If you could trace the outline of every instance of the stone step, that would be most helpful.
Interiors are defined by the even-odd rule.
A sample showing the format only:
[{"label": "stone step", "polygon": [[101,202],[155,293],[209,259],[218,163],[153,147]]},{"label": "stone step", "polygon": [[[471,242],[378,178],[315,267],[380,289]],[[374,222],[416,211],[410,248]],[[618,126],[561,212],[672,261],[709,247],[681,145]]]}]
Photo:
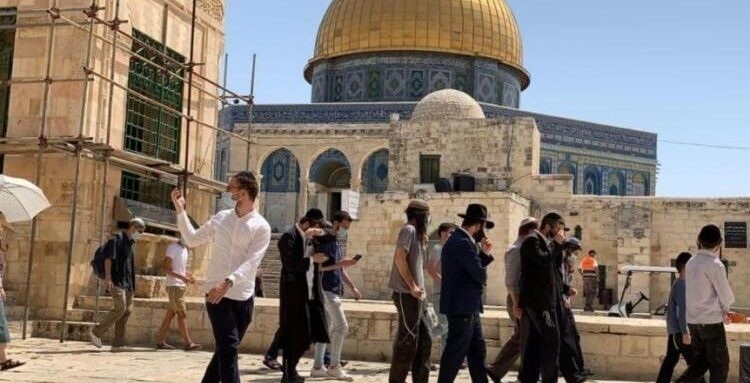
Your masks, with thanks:
[{"label": "stone step", "polygon": [[[74,308],[78,309],[89,310],[96,310],[96,297],[92,296],[78,295],[75,301]],[[111,297],[105,296],[100,296],[98,306],[100,311],[108,311],[113,309],[114,305]]]},{"label": "stone step", "polygon": [[[62,325],[62,321],[48,320],[44,320],[40,321],[35,321],[33,326],[32,337],[49,338],[54,339],[59,338]],[[94,324],[90,322],[72,321],[68,321],[66,324],[66,340],[79,341],[89,341],[89,330]],[[110,340],[111,334],[107,334],[105,337],[106,340]]]}]

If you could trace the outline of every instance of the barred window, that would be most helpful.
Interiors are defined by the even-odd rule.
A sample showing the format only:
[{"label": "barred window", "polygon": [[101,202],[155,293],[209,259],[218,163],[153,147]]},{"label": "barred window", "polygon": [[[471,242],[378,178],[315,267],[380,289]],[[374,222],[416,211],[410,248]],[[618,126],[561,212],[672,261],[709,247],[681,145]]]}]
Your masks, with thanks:
[{"label": "barred window", "polygon": [[122,171],[120,197],[123,198],[167,209],[173,210],[170,193],[175,186],[164,182],[152,177],[144,176],[124,171]]},{"label": "barred window", "polygon": [[[136,56],[131,56],[129,67],[128,88],[146,97],[153,102],[148,102],[137,96],[128,93],[127,100],[127,113],[125,135],[125,150],[142,154],[174,163],[179,162],[180,138],[182,119],[179,114],[157,104],[162,104],[174,110],[182,111],[184,81],[167,73],[159,67]],[[170,72],[180,76],[184,76],[184,67],[164,57],[154,50],[157,50],[180,63],[186,62],[184,57],[141,32],[134,29],[133,51],[156,64],[165,67]]]},{"label": "barred window", "polygon": [[436,183],[440,175],[440,155],[420,155],[420,183],[426,184],[429,183]]}]

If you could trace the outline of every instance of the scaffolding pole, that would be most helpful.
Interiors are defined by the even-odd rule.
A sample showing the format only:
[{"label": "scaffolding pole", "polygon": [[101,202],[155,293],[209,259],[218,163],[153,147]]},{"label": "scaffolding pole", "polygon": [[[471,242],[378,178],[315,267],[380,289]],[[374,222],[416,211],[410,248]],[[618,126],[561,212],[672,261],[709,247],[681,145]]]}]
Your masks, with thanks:
[{"label": "scaffolding pole", "polygon": [[[64,342],[67,329],[67,324],[69,292],[73,253],[75,245],[75,233],[77,221],[77,210],[79,189],[82,154],[82,144],[79,142],[76,148],[76,162],[74,182],[76,186],[73,191],[68,249],[67,252],[67,259],[66,278],[63,301],[63,315],[62,324],[60,332],[60,343]],[[86,12],[89,19],[89,32],[84,71],[88,78],[90,75],[91,59],[94,42],[94,37],[95,19],[93,18],[99,10],[97,3],[98,0],[92,0],[90,10]],[[83,137],[84,130],[86,126],[89,94],[89,85],[90,81],[84,81],[82,88],[82,103],[80,116],[78,136]]]},{"label": "scaffolding pole", "polygon": [[[115,87],[114,87],[117,51],[117,43],[118,35],[115,31],[113,34],[113,41],[110,58],[109,76],[111,81],[108,85],[108,101],[111,105],[107,109],[106,134],[105,143],[108,148],[111,143],[111,129],[113,116],[112,107]],[[100,221],[99,244],[100,248],[104,244],[107,224],[106,219],[107,182],[109,175],[111,149],[104,153],[103,175],[104,181],[102,184],[102,189],[100,205]],[[99,308],[101,292],[101,282],[100,278],[96,278],[96,287],[95,308],[94,321],[98,323],[99,315]],[[115,0],[113,22],[108,24],[113,30],[118,28],[122,22],[119,18],[120,4],[120,0]]]},{"label": "scaffolding pole", "polygon": [[[22,339],[26,340],[29,311],[29,305],[33,265],[36,247],[36,238],[38,230],[38,216],[35,216],[32,222],[29,256],[27,268],[27,275],[24,308],[22,331]],[[44,82],[43,97],[41,111],[42,114],[39,135],[39,146],[37,154],[35,181],[35,185],[40,185],[41,181],[42,161],[43,152],[44,148],[43,143],[45,139],[51,82]],[[51,9],[57,8],[57,0],[49,0],[49,7],[47,12],[51,20],[51,24],[48,28],[45,74],[45,78],[50,78],[52,64],[54,57],[54,45],[56,34],[55,26],[57,19]]]}]

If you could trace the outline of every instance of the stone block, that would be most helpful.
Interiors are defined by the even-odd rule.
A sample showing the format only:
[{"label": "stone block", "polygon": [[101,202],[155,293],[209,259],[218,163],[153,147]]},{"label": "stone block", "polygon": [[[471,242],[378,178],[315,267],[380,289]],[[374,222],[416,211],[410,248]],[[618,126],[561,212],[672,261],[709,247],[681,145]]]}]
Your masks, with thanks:
[{"label": "stone block", "polygon": [[649,352],[650,338],[645,336],[626,335],[622,337],[621,344],[621,354],[625,356],[644,357],[649,356]]},{"label": "stone block", "polygon": [[368,339],[373,340],[391,340],[391,320],[374,320],[370,322],[368,333]]},{"label": "stone block", "polygon": [[612,334],[593,334],[585,333],[581,335],[581,346],[585,355],[594,354],[609,356],[620,355],[620,337]]}]

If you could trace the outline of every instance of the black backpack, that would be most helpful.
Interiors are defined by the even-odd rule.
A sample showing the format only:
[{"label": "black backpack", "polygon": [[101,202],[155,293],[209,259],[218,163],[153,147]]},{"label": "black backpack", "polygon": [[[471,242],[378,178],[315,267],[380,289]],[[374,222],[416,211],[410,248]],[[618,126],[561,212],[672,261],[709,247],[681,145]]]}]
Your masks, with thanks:
[{"label": "black backpack", "polygon": [[107,255],[105,254],[105,250],[110,241],[114,241],[114,251],[117,252],[117,247],[121,238],[121,234],[117,233],[113,238],[97,248],[94,254],[92,261],[90,262],[93,272],[97,277],[101,279],[105,279],[105,260],[107,259]]}]

